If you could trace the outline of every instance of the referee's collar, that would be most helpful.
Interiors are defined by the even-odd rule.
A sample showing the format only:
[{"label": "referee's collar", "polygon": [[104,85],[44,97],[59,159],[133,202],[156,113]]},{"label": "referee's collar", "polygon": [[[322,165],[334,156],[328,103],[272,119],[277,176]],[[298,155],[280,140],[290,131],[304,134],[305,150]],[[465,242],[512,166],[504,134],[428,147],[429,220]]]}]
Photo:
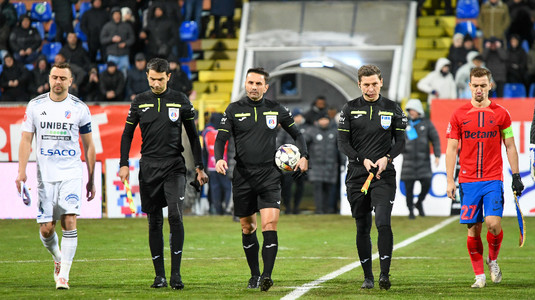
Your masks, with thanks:
[{"label": "referee's collar", "polygon": [[249,104],[253,106],[258,106],[262,104],[263,104],[263,103],[265,99],[263,96],[260,100],[255,101],[246,96],[245,98],[248,104]]}]

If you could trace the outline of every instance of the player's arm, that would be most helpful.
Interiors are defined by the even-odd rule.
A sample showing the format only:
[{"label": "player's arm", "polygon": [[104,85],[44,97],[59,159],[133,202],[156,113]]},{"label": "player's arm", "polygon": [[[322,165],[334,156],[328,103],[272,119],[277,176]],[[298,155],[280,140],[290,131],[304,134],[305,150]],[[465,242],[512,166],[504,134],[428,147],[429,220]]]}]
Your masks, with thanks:
[{"label": "player's arm", "polygon": [[92,132],[90,131],[87,133],[82,133],[81,138],[84,149],[85,159],[87,167],[88,173],[88,181],[86,185],[87,196],[87,200],[90,201],[95,197],[96,190],[94,184],[94,172],[96,160],[96,153],[92,136]]},{"label": "player's arm", "polygon": [[233,121],[230,107],[228,107],[224,113],[219,125],[218,132],[215,142],[214,147],[214,155],[216,163],[216,171],[221,174],[226,175],[226,171],[228,168],[228,163],[223,159],[224,155],[225,146],[227,142],[230,138],[232,134]]},{"label": "player's arm", "polygon": [[133,101],[132,101],[126,121],[124,129],[122,134],[120,148],[120,169],[118,174],[120,178],[121,182],[129,179],[129,154],[134,133],[136,128],[139,121],[138,108],[138,95]]},{"label": "player's arm", "polygon": [[32,132],[22,131],[22,135],[21,140],[19,146],[19,161],[18,174],[16,179],[16,183],[17,191],[20,191],[21,186],[21,182],[26,182],[27,178],[26,172],[26,168],[29,158],[31,151],[31,143],[33,139],[34,133]]},{"label": "player's arm", "polygon": [[281,115],[280,122],[281,126],[285,131],[289,133],[294,140],[299,151],[301,155],[300,159],[297,163],[295,167],[294,171],[300,170],[302,174],[302,172],[308,171],[308,160],[309,156],[306,141],[304,135],[298,130],[296,125],[292,117],[287,109],[281,106],[279,112]]},{"label": "player's arm", "polygon": [[524,188],[519,171],[518,157],[518,153],[516,147],[512,130],[512,126],[502,130],[502,135],[506,151],[507,156],[512,173],[512,190],[517,196],[521,195]]},{"label": "player's arm", "polygon": [[455,192],[456,188],[454,178],[458,146],[460,142],[456,139],[448,138],[447,146],[446,151],[446,162],[447,184],[447,194],[450,199],[455,200]]},{"label": "player's arm", "polygon": [[534,182],[535,180],[535,108],[534,110],[533,117],[531,125],[530,134],[530,173],[533,180]]},{"label": "player's arm", "polygon": [[351,160],[363,163],[364,159],[363,155],[362,155],[353,148],[351,144],[351,134],[350,119],[351,115],[346,103],[342,109],[340,114],[338,128],[338,147],[340,151],[344,154]]},{"label": "player's arm", "polygon": [[183,123],[185,129],[189,140],[192,152],[193,153],[197,176],[197,180],[201,186],[208,182],[208,176],[204,171],[204,167],[202,161],[202,151],[199,137],[196,126],[194,120],[194,115],[193,106],[192,106],[190,115],[186,117]]}]

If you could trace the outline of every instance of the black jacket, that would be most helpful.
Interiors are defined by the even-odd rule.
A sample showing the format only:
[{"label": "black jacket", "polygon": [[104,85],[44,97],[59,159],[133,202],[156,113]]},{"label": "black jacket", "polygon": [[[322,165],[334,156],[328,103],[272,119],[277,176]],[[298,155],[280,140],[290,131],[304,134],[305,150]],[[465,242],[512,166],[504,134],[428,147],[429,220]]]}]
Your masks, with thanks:
[{"label": "black jacket", "polygon": [[[432,174],[430,158],[430,143],[432,144],[435,157],[441,157],[441,152],[440,141],[438,133],[431,121],[425,118],[423,119],[419,119],[414,122],[409,122],[417,133],[417,137],[412,139],[407,138],[404,151],[403,152],[403,161],[401,175],[401,180],[411,180],[431,178]],[[406,130],[410,130],[409,125]]]},{"label": "black jacket", "polygon": [[[15,60],[12,67],[8,68],[4,65],[2,73],[0,75],[0,87],[2,88],[1,101],[23,101],[25,102],[29,100],[29,94],[27,90],[28,82],[30,78],[31,74],[24,66],[20,64]],[[18,80],[19,82],[18,86],[14,87],[9,87],[8,85],[10,80]]]}]

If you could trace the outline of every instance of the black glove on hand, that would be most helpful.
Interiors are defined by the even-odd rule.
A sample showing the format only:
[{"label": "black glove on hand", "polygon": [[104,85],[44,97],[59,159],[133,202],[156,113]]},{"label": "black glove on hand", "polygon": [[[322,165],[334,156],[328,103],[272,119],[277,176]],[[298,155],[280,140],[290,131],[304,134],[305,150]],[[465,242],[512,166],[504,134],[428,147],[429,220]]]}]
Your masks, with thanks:
[{"label": "black glove on hand", "polygon": [[191,181],[189,184],[194,187],[197,192],[201,192],[201,187],[199,182],[195,179],[196,180]]},{"label": "black glove on hand", "polygon": [[515,194],[516,192],[516,196],[519,197],[520,197],[522,192],[524,188],[524,186],[523,184],[519,173],[515,173],[513,174],[512,175],[512,189]]},{"label": "black glove on hand", "polygon": [[293,172],[292,176],[294,180],[297,180],[303,176],[306,176],[307,175],[306,171],[304,172],[303,173],[299,167],[297,170]]}]

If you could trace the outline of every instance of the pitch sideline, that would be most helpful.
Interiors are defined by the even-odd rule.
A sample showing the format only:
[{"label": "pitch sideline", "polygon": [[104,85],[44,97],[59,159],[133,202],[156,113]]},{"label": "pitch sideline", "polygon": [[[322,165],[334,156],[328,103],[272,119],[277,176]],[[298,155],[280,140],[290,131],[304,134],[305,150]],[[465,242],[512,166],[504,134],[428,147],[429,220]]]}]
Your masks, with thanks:
[{"label": "pitch sideline", "polygon": [[[298,298],[302,296],[310,290],[327,281],[335,278],[355,268],[361,266],[360,261],[356,261],[324,276],[311,282],[303,284],[302,286],[297,288],[282,298],[280,299],[287,300],[293,300]],[[430,228],[403,241],[393,246],[393,251],[411,244],[418,240],[427,236],[441,229],[459,218],[458,216],[453,216]],[[376,253],[372,255],[372,261],[378,258],[380,254]]]}]

